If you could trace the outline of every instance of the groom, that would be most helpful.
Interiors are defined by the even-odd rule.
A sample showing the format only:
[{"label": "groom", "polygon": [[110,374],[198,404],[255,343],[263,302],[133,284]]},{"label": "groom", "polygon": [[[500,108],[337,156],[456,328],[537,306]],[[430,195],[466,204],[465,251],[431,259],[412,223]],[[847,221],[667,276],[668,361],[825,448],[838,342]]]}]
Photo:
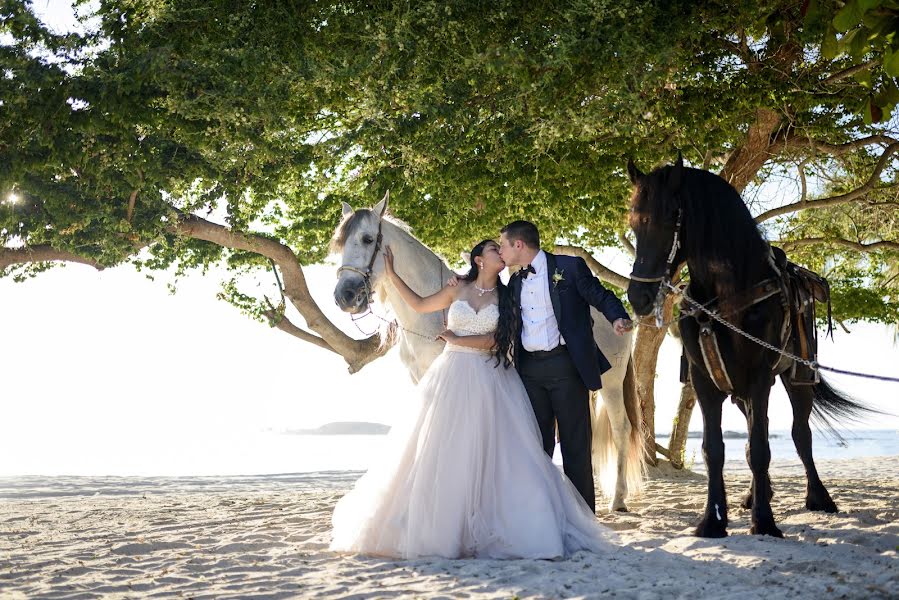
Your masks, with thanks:
[{"label": "groom", "polygon": [[600,284],[581,257],[558,256],[541,251],[537,226],[527,221],[515,221],[501,229],[500,254],[506,265],[523,267],[510,279],[509,287],[519,327],[514,346],[514,360],[530,399],[541,432],[544,451],[552,457],[555,445],[555,422],[558,427],[564,471],[595,513],[595,498],[591,454],[590,390],[598,390],[601,386],[600,375],[612,367],[594,342],[590,306],[597,308],[612,324],[617,335],[622,335],[633,326],[620,300]]}]

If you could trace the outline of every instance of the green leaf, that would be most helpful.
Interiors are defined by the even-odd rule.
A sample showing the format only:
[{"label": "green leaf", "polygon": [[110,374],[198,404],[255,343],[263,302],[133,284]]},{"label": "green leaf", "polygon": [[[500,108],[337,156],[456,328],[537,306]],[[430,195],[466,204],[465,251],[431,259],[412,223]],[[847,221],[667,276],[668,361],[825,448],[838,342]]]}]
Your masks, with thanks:
[{"label": "green leaf", "polygon": [[821,50],[822,56],[825,60],[833,60],[839,53],[838,42],[836,36],[836,31],[833,26],[829,26],[822,42]]},{"label": "green leaf", "polygon": [[870,69],[866,69],[857,73],[853,77],[859,84],[866,88],[870,89],[872,85],[872,73]]},{"label": "green leaf", "polygon": [[862,27],[856,30],[858,33],[853,38],[849,46],[849,53],[852,58],[859,59],[865,55],[870,49],[868,38],[865,31]]},{"label": "green leaf", "polygon": [[899,49],[892,51],[890,49],[886,49],[884,55],[883,67],[886,74],[891,77],[899,77]]},{"label": "green leaf", "polygon": [[882,105],[889,104],[895,104],[899,103],[899,87],[893,79],[887,79],[882,86],[881,92],[884,102]]},{"label": "green leaf", "polygon": [[859,0],[858,4],[862,12],[866,12],[881,5],[882,0]]},{"label": "green leaf", "polygon": [[833,24],[838,32],[845,32],[861,22],[863,15],[863,11],[860,6],[858,0],[849,0],[837,13],[833,20]]}]

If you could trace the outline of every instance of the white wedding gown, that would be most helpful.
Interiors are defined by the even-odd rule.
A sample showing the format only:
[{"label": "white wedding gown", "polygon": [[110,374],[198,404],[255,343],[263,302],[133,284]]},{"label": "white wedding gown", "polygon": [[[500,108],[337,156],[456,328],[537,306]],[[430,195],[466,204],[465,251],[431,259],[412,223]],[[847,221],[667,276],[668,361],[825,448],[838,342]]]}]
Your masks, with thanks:
[{"label": "white wedding gown", "polygon": [[[419,383],[420,397],[405,423],[395,425],[387,436],[385,454],[358,481],[353,489],[339,501],[333,515],[332,550],[404,558],[424,557],[549,558],[564,556],[581,549],[603,552],[613,548],[614,533],[600,525],[578,492],[542,449],[539,430],[524,387],[514,368],[495,367],[495,358],[486,352],[448,344]],[[456,300],[448,310],[448,327],[458,335],[476,335],[495,331],[499,315],[497,305],[488,305],[478,312],[465,301]]]}]

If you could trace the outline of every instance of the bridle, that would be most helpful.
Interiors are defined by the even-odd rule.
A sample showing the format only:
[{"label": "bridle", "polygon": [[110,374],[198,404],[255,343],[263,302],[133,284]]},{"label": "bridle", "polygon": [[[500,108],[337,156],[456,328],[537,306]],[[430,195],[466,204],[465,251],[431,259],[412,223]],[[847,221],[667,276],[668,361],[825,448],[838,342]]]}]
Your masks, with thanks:
[{"label": "bridle", "polygon": [[679,207],[671,248],[662,274],[650,277],[637,275],[635,271],[631,271],[630,280],[642,283],[659,283],[659,287],[654,305],[654,310],[657,326],[661,327],[664,319],[662,314],[663,310],[664,300],[669,291],[671,282],[671,275],[674,259],[678,250],[681,246],[680,236],[681,230],[683,209]]},{"label": "bridle", "polygon": [[[363,279],[368,307],[367,312],[359,316],[353,315],[351,319],[359,331],[367,336],[372,334],[362,330],[358,323],[360,319],[368,314],[372,314],[392,328],[397,328],[422,338],[430,340],[434,339],[434,335],[426,335],[403,327],[395,320],[389,321],[379,315],[374,314],[371,308],[374,296],[371,280],[374,264],[377,258],[383,240],[382,225],[384,220],[383,214],[379,217],[378,230],[372,255],[365,270],[348,265],[343,265],[338,268],[337,273],[338,279],[343,271],[348,271],[359,274]],[[439,276],[442,280],[444,266],[438,257]],[[444,329],[447,325],[447,313],[445,308],[442,312]]]},{"label": "bridle", "polygon": [[367,266],[364,270],[348,265],[343,265],[338,268],[337,273],[338,279],[344,270],[356,273],[362,276],[365,288],[366,300],[369,305],[373,300],[373,292],[371,280],[374,264],[377,258],[383,238],[382,230],[383,214],[378,219],[378,231],[372,254]]}]

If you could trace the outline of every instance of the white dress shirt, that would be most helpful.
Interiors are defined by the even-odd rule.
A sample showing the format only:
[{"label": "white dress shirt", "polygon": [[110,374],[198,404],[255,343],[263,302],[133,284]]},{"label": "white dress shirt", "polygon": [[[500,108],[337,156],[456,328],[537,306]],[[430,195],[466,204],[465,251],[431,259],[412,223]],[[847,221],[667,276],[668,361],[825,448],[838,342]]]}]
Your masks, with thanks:
[{"label": "white dress shirt", "polygon": [[521,279],[521,287],[522,343],[524,350],[531,352],[538,351],[548,351],[565,342],[560,333],[553,309],[549,289],[549,275],[547,271],[547,260],[546,255],[541,249],[530,265],[536,270]]}]

